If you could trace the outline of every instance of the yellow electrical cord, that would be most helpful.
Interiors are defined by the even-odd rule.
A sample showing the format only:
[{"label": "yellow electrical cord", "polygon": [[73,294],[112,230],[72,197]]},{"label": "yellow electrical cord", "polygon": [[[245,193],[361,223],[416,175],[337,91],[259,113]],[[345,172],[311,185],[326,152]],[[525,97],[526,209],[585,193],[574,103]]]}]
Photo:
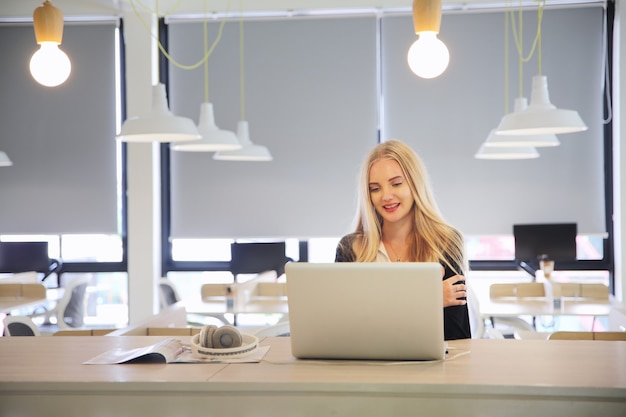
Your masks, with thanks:
[{"label": "yellow electrical cord", "polygon": [[[523,64],[530,61],[537,48],[538,51],[538,74],[540,75],[542,71],[541,60],[541,27],[544,8],[546,0],[537,0],[538,4],[537,17],[538,21],[537,26],[537,31],[531,48],[527,56],[524,56],[523,49],[523,20],[522,1],[520,0],[518,15],[518,22],[517,27],[515,21],[515,12],[512,8],[504,12],[510,14],[511,23],[513,36],[519,59],[519,97],[523,97]],[[508,40],[506,40],[505,52],[507,64],[506,70],[508,71]],[[505,19],[507,24],[505,29],[508,35],[508,19]],[[508,98],[508,89],[507,96]]]},{"label": "yellow electrical cord", "polygon": [[[130,0],[130,3],[136,16],[141,23],[152,38],[156,40],[158,48],[168,60],[170,62],[177,67],[186,70],[192,70],[197,68],[208,60],[209,57],[221,39],[223,29],[227,19],[225,17],[221,22],[218,30],[218,34],[210,49],[206,50],[203,57],[197,62],[191,65],[187,65],[177,62],[165,49],[159,39],[158,35],[153,34],[150,27],[142,18],[136,7],[135,3],[138,0]],[[155,3],[155,9],[153,10],[139,2],[144,8],[158,17],[159,15],[158,4],[158,0]],[[230,11],[231,0],[228,0],[227,13]],[[180,0],[178,1],[177,8],[180,3]],[[206,24],[206,15],[205,17],[205,26]]]},{"label": "yellow electrical cord", "polygon": [[239,23],[240,45],[240,112],[241,116],[240,120],[245,121],[245,104],[244,83],[245,85],[244,76],[244,40],[243,17],[243,0],[240,0],[240,19]]}]

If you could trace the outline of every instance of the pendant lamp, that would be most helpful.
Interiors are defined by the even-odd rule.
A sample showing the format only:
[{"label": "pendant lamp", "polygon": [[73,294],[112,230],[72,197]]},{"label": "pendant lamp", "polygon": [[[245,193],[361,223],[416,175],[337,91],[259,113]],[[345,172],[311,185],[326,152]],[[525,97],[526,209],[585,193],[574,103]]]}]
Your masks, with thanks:
[{"label": "pendant lamp", "polygon": [[267,147],[252,143],[249,137],[249,127],[247,121],[239,121],[237,127],[237,136],[242,149],[231,151],[221,151],[214,154],[213,159],[217,160],[236,161],[271,161],[273,158]]},{"label": "pendant lamp", "polygon": [[140,117],[133,117],[126,120],[123,125],[117,139],[124,142],[174,142],[196,140],[202,138],[198,130],[191,119],[182,117],[175,116],[168,108],[165,86],[160,83],[152,87],[152,110],[147,114]]},{"label": "pendant lamp", "polygon": [[410,68],[417,76],[428,79],[437,77],[443,73],[447,67],[449,62],[449,52],[445,44],[436,37],[440,29],[442,10],[442,5],[441,0],[414,0],[412,6],[412,13],[415,33],[418,35],[418,39],[410,46],[407,56],[408,64]]},{"label": "pendant lamp", "polygon": [[213,105],[209,100],[209,86],[208,59],[211,53],[219,41],[225,21],[224,19],[221,24],[219,34],[211,48],[209,48],[208,39],[207,19],[205,17],[203,26],[204,28],[204,34],[203,38],[204,44],[204,89],[205,99],[200,108],[199,122],[197,126],[198,130],[202,137],[199,141],[183,142],[176,143],[171,145],[171,149],[176,151],[199,152],[210,152],[241,149],[241,147],[234,132],[223,130],[218,128],[215,122]]},{"label": "pendant lamp", "polygon": [[[537,54],[538,72],[532,79],[532,87],[529,106],[525,109],[504,116],[496,130],[497,135],[531,135],[560,134],[580,132],[588,129],[577,112],[573,110],[559,109],[550,102],[548,88],[547,77],[542,74],[541,29],[545,0],[539,2],[537,13],[537,42],[538,50]],[[519,52],[521,61],[521,49]]]},{"label": "pendant lamp", "polygon": [[[238,123],[237,128],[237,136],[242,149],[230,151],[219,151],[214,154],[213,159],[217,160],[236,161],[271,161],[273,158],[267,147],[255,144],[250,140],[248,123],[245,119],[245,88],[244,65],[244,42],[243,19],[243,11],[241,11],[241,16],[239,24],[240,34],[240,107],[241,119]],[[244,3],[240,2],[241,7]]]},{"label": "pendant lamp", "polygon": [[12,166],[13,164],[6,153],[2,151],[0,151],[0,167],[3,166]]},{"label": "pendant lamp", "polygon": [[535,148],[530,146],[520,147],[514,147],[486,146],[483,144],[474,156],[478,159],[506,160],[525,159],[531,159],[538,158],[539,154]]},{"label": "pendant lamp", "polygon": [[172,149],[178,151],[203,152],[208,152],[232,150],[236,150],[242,147],[238,141],[234,132],[220,129],[216,126],[214,117],[213,104],[206,102],[201,104],[199,120],[197,127],[202,139],[196,141],[175,143],[171,145]]},{"label": "pendant lamp", "polygon": [[49,1],[45,1],[42,6],[37,7],[34,11],[33,16],[33,23],[36,41],[40,48],[32,55],[29,65],[31,74],[38,83],[47,87],[55,87],[65,82],[68,78],[71,72],[71,63],[69,57],[58,47],[62,43],[63,29],[63,13]]},{"label": "pendant lamp", "polygon": [[[504,135],[498,134],[497,129],[493,129],[484,143],[485,146],[516,147],[520,146],[541,147],[552,147],[560,145],[560,141],[554,134],[514,135]],[[515,109],[513,114],[522,112],[527,109],[527,99],[524,97],[518,97],[515,101]]]},{"label": "pendant lamp", "polygon": [[532,80],[531,104],[524,110],[520,112],[515,112],[504,116],[496,131],[498,135],[527,135],[550,134],[560,134],[586,131],[587,127],[582,120],[577,112],[572,110],[559,109],[550,103],[547,82],[547,77],[542,75],[535,75]]}]

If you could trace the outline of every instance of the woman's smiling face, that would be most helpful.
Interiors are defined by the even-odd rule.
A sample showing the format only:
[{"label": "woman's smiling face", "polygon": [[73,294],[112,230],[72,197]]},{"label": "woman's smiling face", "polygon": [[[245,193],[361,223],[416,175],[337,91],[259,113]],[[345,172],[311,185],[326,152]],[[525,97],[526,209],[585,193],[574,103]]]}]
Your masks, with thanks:
[{"label": "woman's smiling face", "polygon": [[414,200],[409,186],[398,162],[391,159],[382,159],[373,163],[369,172],[369,187],[370,199],[377,213],[383,218],[383,222],[393,223],[407,219],[411,212],[414,202]]}]

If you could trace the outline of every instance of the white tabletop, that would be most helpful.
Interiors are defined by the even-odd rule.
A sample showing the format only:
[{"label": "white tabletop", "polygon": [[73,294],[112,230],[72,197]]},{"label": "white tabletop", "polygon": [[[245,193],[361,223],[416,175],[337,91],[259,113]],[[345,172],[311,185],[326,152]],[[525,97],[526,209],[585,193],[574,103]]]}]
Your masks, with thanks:
[{"label": "white tabletop", "polygon": [[379,416],[383,415],[412,416],[419,410],[426,415],[499,415],[516,416],[539,415],[562,416],[595,415],[600,408],[602,416],[626,416],[626,342],[521,340],[466,340],[449,342],[451,358],[438,362],[393,364],[372,362],[300,361],[291,356],[290,338],[270,338],[261,342],[271,348],[262,362],[251,364],[83,365],[85,361],[109,349],[147,346],[163,338],[146,336],[91,337],[62,337],[0,338],[0,415],[32,416],[52,413],[69,417],[91,415],[210,416],[214,415],[297,416]]},{"label": "white tabletop", "polygon": [[563,298],[561,308],[556,310],[547,298],[535,298],[531,297],[523,298],[512,298],[485,299],[480,301],[480,312],[485,317],[516,317],[521,316],[564,315],[587,316],[608,316],[611,309],[611,303],[609,300],[603,301],[568,298]]}]

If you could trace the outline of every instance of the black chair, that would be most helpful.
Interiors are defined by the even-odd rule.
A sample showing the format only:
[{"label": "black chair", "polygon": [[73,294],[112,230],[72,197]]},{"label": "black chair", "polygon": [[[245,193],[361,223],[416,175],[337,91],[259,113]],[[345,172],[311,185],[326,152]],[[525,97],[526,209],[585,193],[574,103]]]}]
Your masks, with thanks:
[{"label": "black chair", "polygon": [[284,274],[284,267],[286,263],[293,260],[285,255],[286,247],[284,240],[283,242],[264,242],[242,243],[231,243],[231,271],[235,276],[239,274],[256,274],[268,271],[276,271],[278,277]]},{"label": "black chair", "polygon": [[48,242],[0,242],[0,273],[19,273],[33,271],[44,274],[42,281],[55,272],[57,276],[57,286],[60,286],[60,279],[59,275],[62,264],[60,260],[49,258],[48,251]]}]

